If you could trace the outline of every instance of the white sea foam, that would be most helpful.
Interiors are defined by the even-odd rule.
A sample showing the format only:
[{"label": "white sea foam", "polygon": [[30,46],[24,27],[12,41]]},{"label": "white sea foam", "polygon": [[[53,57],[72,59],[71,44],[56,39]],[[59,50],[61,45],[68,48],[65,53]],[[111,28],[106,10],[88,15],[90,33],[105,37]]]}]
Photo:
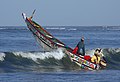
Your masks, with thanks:
[{"label": "white sea foam", "polygon": [[66,28],[57,27],[53,27],[51,28],[45,28],[47,29],[58,30],[64,30]]},{"label": "white sea foam", "polygon": [[74,28],[71,28],[67,30],[69,31],[73,30],[71,31],[76,31],[78,29]]},{"label": "white sea foam", "polygon": [[0,61],[4,61],[5,55],[5,53],[0,53]]},{"label": "white sea foam", "polygon": [[31,52],[33,53],[29,52],[24,53],[26,52],[15,52],[13,53],[17,56],[21,56],[25,58],[32,59],[33,61],[37,61],[37,59],[43,59],[47,58],[54,57],[54,58],[59,60],[63,58],[64,54],[62,50],[63,49],[57,49],[56,51],[48,52],[43,53],[45,52]]},{"label": "white sea foam", "polygon": [[0,30],[1,30],[8,29],[3,27],[2,29],[0,26]]},{"label": "white sea foam", "polygon": [[92,57],[94,54],[95,50],[94,49],[92,50],[88,50],[86,51],[86,55],[90,55]]}]

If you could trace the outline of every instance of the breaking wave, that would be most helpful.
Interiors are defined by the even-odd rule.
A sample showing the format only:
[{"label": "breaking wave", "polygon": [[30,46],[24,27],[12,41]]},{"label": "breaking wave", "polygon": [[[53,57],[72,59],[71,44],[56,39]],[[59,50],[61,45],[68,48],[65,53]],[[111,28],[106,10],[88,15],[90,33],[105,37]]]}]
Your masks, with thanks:
[{"label": "breaking wave", "polygon": [[46,27],[46,29],[55,30],[65,30],[66,28],[61,27],[63,28],[59,27]]},{"label": "breaking wave", "polygon": [[78,29],[76,28],[72,28],[60,27],[55,28],[57,27],[53,28],[55,27],[46,27],[47,30],[60,30],[64,31],[62,30],[67,31],[76,31]]},{"label": "breaking wave", "polygon": [[16,28],[16,26],[4,26],[0,26],[0,30],[24,30],[28,29],[24,26],[17,26],[19,28]]},{"label": "breaking wave", "polygon": [[[61,49],[58,49],[58,50],[50,52],[0,52],[0,72],[8,72],[25,71],[43,71],[41,72],[46,71],[56,71],[73,70],[80,70],[80,68],[75,65],[75,64],[71,62],[69,58],[65,55]],[[107,61],[108,65],[106,69],[119,69],[120,71],[120,49],[118,48],[114,49],[110,48],[111,49],[103,49],[103,52]],[[92,54],[94,50],[89,50],[88,49],[87,54]]]}]

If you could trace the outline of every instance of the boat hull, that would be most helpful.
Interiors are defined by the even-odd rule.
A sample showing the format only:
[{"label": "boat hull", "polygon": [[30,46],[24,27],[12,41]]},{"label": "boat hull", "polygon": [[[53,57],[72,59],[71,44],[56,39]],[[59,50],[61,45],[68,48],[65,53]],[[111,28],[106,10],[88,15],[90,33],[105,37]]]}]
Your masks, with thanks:
[{"label": "boat hull", "polygon": [[92,63],[89,61],[85,60],[83,56],[79,55],[76,55],[71,52],[67,50],[66,49],[64,53],[68,55],[71,60],[72,61],[76,63],[80,68],[88,70],[96,70],[97,69],[97,65],[93,63]]}]

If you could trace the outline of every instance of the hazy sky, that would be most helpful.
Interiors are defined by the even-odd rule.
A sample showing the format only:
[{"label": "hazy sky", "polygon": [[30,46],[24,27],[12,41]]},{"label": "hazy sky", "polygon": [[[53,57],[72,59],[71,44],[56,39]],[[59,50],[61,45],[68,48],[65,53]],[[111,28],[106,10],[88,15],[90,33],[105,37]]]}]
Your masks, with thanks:
[{"label": "hazy sky", "polygon": [[34,20],[38,22],[40,24],[44,26],[52,25],[50,26],[57,25],[63,25],[61,26],[67,25],[67,26],[71,25],[75,26],[77,25],[82,26],[105,25],[120,25],[120,0],[1,0],[0,3],[0,26],[12,26],[10,25],[17,26],[25,26],[25,24],[22,18],[22,17],[21,13],[24,12],[28,15],[26,16],[30,16],[33,10],[36,9],[36,12],[34,16]]}]

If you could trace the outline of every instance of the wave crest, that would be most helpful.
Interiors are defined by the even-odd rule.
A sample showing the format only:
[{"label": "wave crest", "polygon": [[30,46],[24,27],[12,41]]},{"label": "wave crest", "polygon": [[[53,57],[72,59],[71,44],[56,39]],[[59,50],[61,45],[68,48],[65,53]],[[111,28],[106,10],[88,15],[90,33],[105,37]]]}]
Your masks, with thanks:
[{"label": "wave crest", "polygon": [[42,59],[42,60],[46,58],[54,58],[59,60],[62,59],[65,54],[62,52],[62,49],[57,49],[57,50],[49,52],[13,52],[13,54],[17,56],[21,56],[25,58],[31,59],[35,61],[37,61],[37,59]]},{"label": "wave crest", "polygon": [[[73,64],[67,56],[63,53],[62,49],[58,49],[58,50],[50,52],[0,52],[0,72],[4,70],[5,72],[12,71],[27,71],[25,70],[30,71],[30,70],[39,71],[46,71],[50,70],[49,71],[53,70],[55,71],[62,70],[62,71],[67,69],[68,70],[76,70],[80,69],[80,68]],[[106,48],[108,49],[103,49],[103,54],[104,54],[107,61],[107,65],[108,63],[107,69],[120,69],[120,48],[113,49],[111,48]],[[87,53],[92,55],[94,53],[94,49],[92,50],[87,50]]]}]

